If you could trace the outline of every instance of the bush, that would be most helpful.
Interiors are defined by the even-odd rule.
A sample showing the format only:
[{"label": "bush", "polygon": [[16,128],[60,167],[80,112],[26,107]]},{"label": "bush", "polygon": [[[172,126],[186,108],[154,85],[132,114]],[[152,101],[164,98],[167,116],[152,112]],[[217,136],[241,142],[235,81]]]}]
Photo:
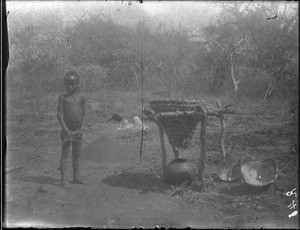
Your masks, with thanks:
[{"label": "bush", "polygon": [[80,77],[80,83],[81,89],[85,92],[95,92],[100,90],[101,89],[105,89],[107,86],[107,82],[106,84],[107,78],[107,69],[103,68],[100,66],[95,65],[91,64],[84,64],[86,65],[82,65],[75,68],[78,73]]},{"label": "bush", "polygon": [[268,88],[270,81],[270,76],[263,72],[257,71],[255,72],[244,72],[242,77],[240,78],[242,79],[239,84],[239,88],[238,92],[239,96],[246,97],[250,98],[263,99],[266,91]]}]

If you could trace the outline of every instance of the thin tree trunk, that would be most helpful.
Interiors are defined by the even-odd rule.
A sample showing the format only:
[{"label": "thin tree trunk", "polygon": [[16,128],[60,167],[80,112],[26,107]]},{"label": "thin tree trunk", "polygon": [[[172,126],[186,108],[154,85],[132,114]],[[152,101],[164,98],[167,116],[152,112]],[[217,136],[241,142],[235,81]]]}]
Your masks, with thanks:
[{"label": "thin tree trunk", "polygon": [[[204,174],[205,169],[206,155],[205,149],[206,147],[206,124],[207,120],[206,116],[203,116],[202,120],[201,118],[201,123],[200,140],[200,155],[198,169],[198,180],[202,181],[204,186],[205,183]],[[206,186],[202,187],[205,188],[205,187]]]},{"label": "thin tree trunk", "polygon": [[[226,154],[225,145],[225,139],[226,129],[226,125],[224,120],[224,116],[221,112],[220,115],[221,130],[220,137],[220,144],[222,156],[221,155],[222,159],[222,162],[225,163]],[[217,107],[220,108],[221,108],[221,106],[219,100],[217,100]]]}]

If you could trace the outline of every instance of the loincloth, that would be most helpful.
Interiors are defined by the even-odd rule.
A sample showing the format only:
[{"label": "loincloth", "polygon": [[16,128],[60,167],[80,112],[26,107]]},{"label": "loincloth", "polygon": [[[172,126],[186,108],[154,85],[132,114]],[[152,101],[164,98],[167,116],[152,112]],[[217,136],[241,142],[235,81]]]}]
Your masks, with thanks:
[{"label": "loincloth", "polygon": [[71,139],[64,130],[61,130],[61,135],[60,133],[62,143],[64,143],[68,141],[78,142],[82,143],[83,139],[83,134],[81,133],[82,134],[76,133],[71,133]]}]

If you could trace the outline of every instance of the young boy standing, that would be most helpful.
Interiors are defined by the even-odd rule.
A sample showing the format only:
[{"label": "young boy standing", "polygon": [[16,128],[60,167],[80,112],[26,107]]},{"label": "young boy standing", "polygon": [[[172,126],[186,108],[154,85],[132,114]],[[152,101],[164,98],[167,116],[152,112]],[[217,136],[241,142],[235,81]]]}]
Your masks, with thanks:
[{"label": "young boy standing", "polygon": [[79,160],[82,144],[82,136],[86,121],[86,101],[83,95],[82,95],[77,92],[79,83],[79,75],[74,71],[70,71],[65,74],[64,83],[67,93],[59,96],[58,101],[57,117],[60,125],[62,129],[61,133],[62,149],[62,153],[60,162],[61,180],[61,186],[64,188],[70,188],[69,184],[66,179],[67,173],[67,168],[68,158],[70,150],[72,144],[73,168],[73,183],[80,184],[84,184],[79,178]]}]

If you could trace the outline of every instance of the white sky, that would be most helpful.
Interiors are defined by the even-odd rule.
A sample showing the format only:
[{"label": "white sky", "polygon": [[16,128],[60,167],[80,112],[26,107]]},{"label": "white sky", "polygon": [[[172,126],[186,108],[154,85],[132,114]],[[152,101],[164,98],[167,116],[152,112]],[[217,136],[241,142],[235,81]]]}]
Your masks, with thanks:
[{"label": "white sky", "polygon": [[150,1],[148,2],[144,1],[142,5],[142,8],[146,10],[148,12],[152,14],[159,13],[168,10],[172,7],[176,7],[195,8],[199,8],[208,7],[209,5],[213,5],[212,2],[198,1],[163,1],[165,2],[159,1]]},{"label": "white sky", "polygon": [[[40,11],[52,9],[58,7],[64,7],[73,6],[73,7],[77,6],[91,9],[91,10],[95,7],[108,6],[112,5],[117,6],[128,5],[128,1],[124,1],[118,0],[120,1],[7,1],[7,10],[12,11],[22,12],[26,12],[30,10],[40,10]],[[169,8],[174,6],[183,7],[202,7],[205,5],[211,5],[212,2],[208,2],[186,1],[145,1],[141,4],[136,1],[132,1],[132,5],[139,5],[145,10],[151,14],[159,13],[169,9]]]},{"label": "white sky", "polygon": [[[72,6],[72,8],[76,6],[92,10],[94,8],[112,6],[127,6],[129,1],[128,0],[124,0],[104,1],[106,0],[98,1],[60,1],[56,0],[52,1],[9,1],[7,3],[7,10],[17,10],[18,12],[32,10],[45,10],[52,9],[58,7],[67,7]],[[145,1],[141,4],[136,0],[132,1],[132,6],[139,5],[149,13],[152,14],[159,13],[168,10],[173,7],[192,8],[198,8],[200,9],[206,7],[213,8],[219,1],[160,1],[156,0],[150,1]]]},{"label": "white sky", "polygon": [[[27,15],[33,17],[39,17],[48,14],[57,13],[62,19],[63,17],[64,24],[68,24],[68,22],[72,22],[72,18],[77,18],[82,17],[88,13],[97,13],[101,11],[107,13],[111,14],[118,18],[116,9],[121,9],[127,7],[140,7],[153,16],[154,16],[158,13],[164,13],[165,22],[171,22],[175,20],[175,22],[178,15],[185,10],[184,12],[195,11],[203,12],[204,9],[211,8],[216,5],[215,2],[193,1],[143,1],[142,5],[138,0],[131,1],[131,6],[128,5],[129,0],[107,1],[56,1],[58,0],[50,1],[7,1],[7,9],[9,12],[8,22],[12,18],[22,21],[22,16]],[[184,17],[183,13],[180,17]],[[210,13],[210,10],[205,11]]]},{"label": "white sky", "polygon": [[57,13],[61,18],[64,24],[67,24],[76,18],[83,17],[93,12],[97,14],[102,10],[102,12],[109,13],[118,18],[117,10],[127,7],[140,7],[153,16],[154,20],[157,13],[163,13],[164,16],[158,15],[157,19],[162,20],[166,23],[173,23],[177,24],[182,23],[186,26],[192,27],[208,19],[213,18],[220,9],[219,1],[153,1],[143,1],[142,5],[138,0],[131,1],[131,6],[128,5],[129,0],[101,1],[56,1],[58,0],[46,1],[37,0],[35,1],[7,1],[7,10],[11,12],[8,17],[8,21],[12,18],[22,21],[23,15],[27,15],[32,17],[32,19],[47,14]]}]

